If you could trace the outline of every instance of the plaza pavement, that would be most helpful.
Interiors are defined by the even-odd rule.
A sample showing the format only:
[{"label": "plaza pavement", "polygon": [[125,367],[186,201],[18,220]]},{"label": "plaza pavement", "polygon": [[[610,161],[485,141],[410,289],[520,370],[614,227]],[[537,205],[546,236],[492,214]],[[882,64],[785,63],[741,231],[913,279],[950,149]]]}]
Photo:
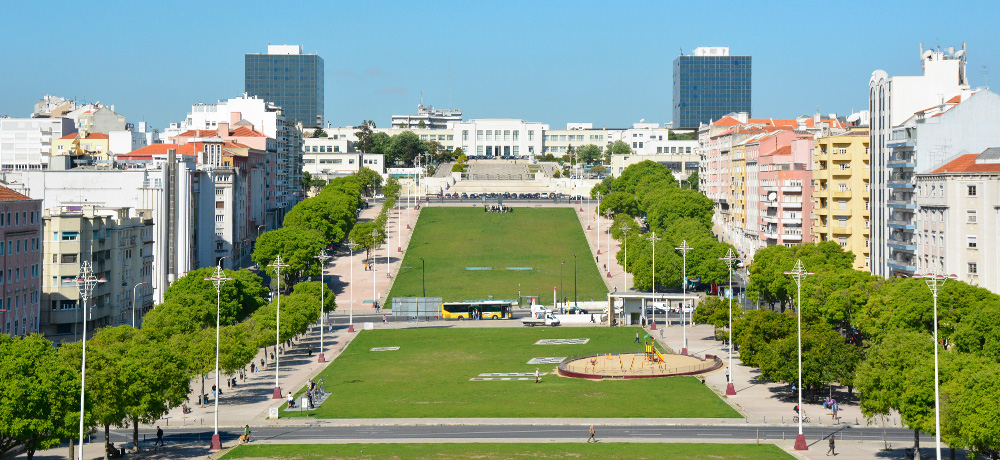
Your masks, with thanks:
[{"label": "plaza pavement", "polygon": [[[220,402],[219,427],[265,426],[354,425],[448,424],[544,424],[619,425],[757,425],[790,426],[795,402],[789,385],[757,381],[758,371],[745,367],[734,357],[732,369],[737,395],[725,397],[726,375],[723,369],[703,375],[704,383],[742,415],[742,419],[672,419],[668,418],[620,419],[366,419],[320,420],[306,418],[266,419],[269,408],[284,402],[271,399],[275,375],[272,361],[261,352],[255,359],[258,364],[263,356],[267,364],[261,372],[250,374],[233,389],[224,387]],[[352,304],[356,315],[375,313],[370,302],[373,295],[384,298],[393,278],[385,276],[384,245],[376,254],[379,260],[374,276],[364,269],[364,253],[355,253],[352,258],[344,250],[326,267],[325,276],[337,295],[337,310],[327,314],[323,321],[334,329],[323,333],[326,364],[318,363],[320,327],[315,326],[280,355],[280,383],[283,394],[300,389],[338,356],[356,334],[346,331]],[[849,426],[866,423],[855,400],[848,400],[845,388],[836,388],[835,396],[842,408],[839,420],[833,420],[830,412],[819,405],[803,402],[813,426],[828,426],[831,433],[849,432]],[[148,433],[159,424],[169,435],[172,427],[211,427],[214,419],[214,405],[199,407],[196,403],[201,384],[195,380],[188,400],[193,412],[184,415],[177,407],[156,423],[140,426],[141,433]],[[595,257],[600,257],[600,268],[608,260],[612,278],[604,278],[610,289],[628,290],[632,281],[607,253],[606,233],[601,235],[601,255],[596,254],[597,228],[592,208],[579,212],[580,205],[573,204]],[[394,210],[389,217],[389,266],[391,276],[398,270],[402,254],[396,252],[398,237],[404,252],[419,212],[411,206],[407,215],[404,197],[398,212]],[[697,356],[716,354],[728,364],[729,347],[715,339],[713,326],[695,325],[687,329],[689,352]],[[843,458],[903,458],[902,445],[889,452],[881,452],[882,440],[842,440],[838,434],[837,451]],[[163,451],[143,453],[133,458],[166,459],[194,459],[219,458],[220,453],[209,453],[206,439],[173,444]],[[391,322],[374,321],[374,329],[428,326],[465,327],[521,327],[519,321],[440,321],[420,324]],[[649,330],[650,335],[670,349],[680,348],[683,332],[677,317],[673,317],[668,325],[660,318],[657,331]],[[812,459],[825,456],[827,439],[808,439],[810,450],[798,453],[792,449],[794,439],[774,443],[797,458]],[[99,432],[94,438],[98,443],[84,445],[85,458],[103,458],[103,445]],[[67,458],[68,448],[64,446],[35,454],[37,459]],[[373,219],[379,212],[377,205],[361,212],[360,221]],[[898,416],[886,420],[886,427],[899,427]],[[535,439],[511,438],[500,442],[539,442]],[[354,265],[353,304],[350,297],[351,265]],[[436,439],[407,439],[406,442],[440,442]],[[637,442],[631,439],[601,439],[605,442]],[[498,442],[495,438],[455,442]],[[532,203],[533,206],[568,206],[564,204]],[[205,384],[209,394],[213,379],[210,375]],[[548,440],[552,442],[574,442],[573,438]],[[561,327],[603,327],[584,324]],[[600,228],[604,231],[609,220],[602,219]],[[355,321],[355,330],[362,331],[362,323]],[[617,241],[612,241],[612,254],[617,251]],[[226,442],[224,448],[234,447],[235,442]],[[472,206],[471,202],[446,204]],[[307,351],[310,345],[314,351],[311,357]],[[704,438],[691,441],[712,442]],[[592,229],[586,230],[588,218]],[[380,442],[375,439],[358,442]],[[328,442],[350,442],[345,439]]]}]

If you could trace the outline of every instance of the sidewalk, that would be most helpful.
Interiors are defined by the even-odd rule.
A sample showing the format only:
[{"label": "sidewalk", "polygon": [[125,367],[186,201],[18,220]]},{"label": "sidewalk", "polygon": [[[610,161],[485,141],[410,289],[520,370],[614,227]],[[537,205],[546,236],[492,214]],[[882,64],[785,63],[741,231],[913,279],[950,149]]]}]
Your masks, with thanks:
[{"label": "sidewalk", "polygon": [[609,291],[627,292],[632,286],[632,274],[626,273],[617,260],[615,255],[621,250],[622,246],[619,241],[611,237],[608,231],[613,221],[596,215],[594,211],[596,203],[588,205],[583,202],[578,205],[572,205],[579,219],[590,248],[592,256],[596,257],[598,268]]}]

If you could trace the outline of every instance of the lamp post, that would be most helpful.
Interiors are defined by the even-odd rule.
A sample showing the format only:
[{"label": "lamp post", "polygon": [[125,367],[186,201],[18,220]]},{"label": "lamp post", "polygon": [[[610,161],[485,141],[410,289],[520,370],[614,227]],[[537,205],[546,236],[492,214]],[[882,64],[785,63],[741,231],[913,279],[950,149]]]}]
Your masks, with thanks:
[{"label": "lamp post", "polygon": [[597,232],[597,247],[596,254],[601,255],[600,242],[600,215],[601,195],[599,192],[597,195],[597,206],[595,210],[595,217]]},{"label": "lamp post", "polygon": [[426,297],[425,271],[425,261],[423,257],[419,257],[420,262],[421,260],[422,266],[422,297]]},{"label": "lamp post", "polygon": [[321,250],[319,254],[315,257],[320,261],[321,265],[321,328],[319,353],[317,362],[322,363],[326,362],[324,351],[325,316],[324,308],[325,304],[325,297],[324,299],[326,285],[325,282],[325,268],[328,261],[331,257],[325,250]]},{"label": "lamp post", "polygon": [[623,274],[624,288],[627,290],[627,236],[627,231],[628,227],[623,221],[621,228],[623,235],[624,262],[623,270]]},{"label": "lamp post", "polygon": [[726,395],[731,396],[736,395],[735,387],[733,381],[733,363],[734,345],[732,339],[732,299],[733,295],[732,286],[732,271],[733,263],[737,260],[737,256],[733,252],[732,248],[729,248],[725,257],[718,258],[725,261],[729,274],[729,361],[729,378],[727,384]]},{"label": "lamp post", "polygon": [[[683,263],[682,268],[683,277],[682,282],[682,301],[680,309],[683,334],[683,342],[681,352],[682,355],[687,355],[687,348],[688,342],[686,338],[686,330],[688,326],[685,319],[685,314],[684,310],[687,302],[686,293],[686,286],[687,282],[686,271],[686,252],[694,248],[688,247],[686,240],[682,240],[681,246],[674,249],[681,251]],[[732,372],[730,367],[730,373]]]},{"label": "lamp post", "polygon": [[784,274],[792,276],[797,286],[797,307],[796,311],[797,315],[798,355],[798,399],[799,415],[798,432],[794,446],[795,450],[808,450],[808,446],[805,439],[802,429],[803,410],[802,405],[802,358],[801,335],[801,284],[805,276],[814,274],[806,271],[800,259],[798,259],[792,271],[785,271]]},{"label": "lamp post", "polygon": [[577,295],[577,258],[576,254],[573,254],[574,262],[574,306],[578,306]]},{"label": "lamp post", "polygon": [[276,318],[276,329],[275,360],[275,387],[273,393],[272,399],[282,399],[279,381],[279,362],[280,356],[278,349],[280,338],[280,303],[281,295],[280,291],[281,281],[281,277],[280,272],[283,267],[288,267],[289,265],[282,262],[280,253],[276,258],[268,267],[272,268],[275,272],[275,276],[277,280],[277,295]]},{"label": "lamp post", "polygon": [[[607,241],[607,251],[606,255],[609,259],[611,255],[611,239],[612,241],[610,230],[611,232],[611,223],[613,222],[612,215],[613,215],[609,210],[605,210],[605,217],[610,221],[607,226],[608,231],[609,235],[606,239]],[[607,277],[611,278],[610,268],[611,270],[610,258],[607,265]]]},{"label": "lamp post", "polygon": [[651,236],[647,239],[652,242],[652,253],[653,257],[652,264],[652,298],[654,305],[652,309],[652,316],[651,329],[655,329],[655,286],[655,245],[656,241],[660,240],[654,232],[651,232]]},{"label": "lamp post", "polygon": [[88,304],[88,299],[90,299],[97,284],[106,282],[107,280],[103,278],[97,278],[93,272],[91,262],[84,262],[81,266],[81,271],[75,279],[71,279],[78,287],[83,303],[82,318],[83,324],[82,347],[81,384],[80,409],[79,436],[79,444],[78,459],[83,459],[83,450],[85,386],[86,356],[86,340]]},{"label": "lamp post", "polygon": [[135,328],[136,326],[136,290],[139,286],[144,285],[149,285],[149,282],[140,282],[133,287],[133,298],[132,321],[132,327]]},{"label": "lamp post", "polygon": [[938,315],[937,311],[938,293],[948,279],[956,279],[957,275],[943,275],[927,273],[922,275],[917,275],[914,277],[924,279],[932,293],[934,309],[933,311],[934,319],[934,382],[935,404],[935,428],[936,456],[937,460],[941,459],[940,417],[939,390],[939,372],[938,349],[939,345],[938,336]]},{"label": "lamp post", "polygon": [[376,273],[377,260],[376,255],[377,239],[379,234],[377,229],[373,229],[372,234],[373,243],[372,246],[372,260],[373,284],[373,309],[377,301],[376,297],[377,293],[376,286]]},{"label": "lamp post", "polygon": [[203,278],[207,281],[211,281],[214,285],[217,292],[216,339],[216,343],[215,358],[216,362],[215,369],[216,393],[214,397],[214,433],[211,440],[210,450],[214,451],[221,450],[221,440],[218,431],[218,413],[219,397],[221,394],[221,388],[219,362],[220,338],[221,294],[221,288],[225,281],[229,281],[234,279],[226,276],[221,266],[221,258],[213,277]]},{"label": "lamp post", "polygon": [[354,301],[353,288],[353,248],[357,246],[357,243],[349,241],[347,245],[349,248],[350,253],[350,257],[348,262],[350,266],[350,298],[349,321],[349,325],[348,332],[354,332],[353,323],[353,305]]},{"label": "lamp post", "polygon": [[[401,212],[398,201],[398,196],[396,202],[394,205],[395,209],[397,212],[397,252],[401,254],[401,238],[402,232],[401,223],[402,217]],[[388,263],[388,254],[387,256],[387,265]],[[400,259],[400,265],[401,263],[401,257]]]},{"label": "lamp post", "polygon": [[563,286],[563,268],[566,260],[562,260],[560,266],[560,286],[559,295],[557,300],[557,304],[558,304],[558,300],[561,300],[564,293]]}]

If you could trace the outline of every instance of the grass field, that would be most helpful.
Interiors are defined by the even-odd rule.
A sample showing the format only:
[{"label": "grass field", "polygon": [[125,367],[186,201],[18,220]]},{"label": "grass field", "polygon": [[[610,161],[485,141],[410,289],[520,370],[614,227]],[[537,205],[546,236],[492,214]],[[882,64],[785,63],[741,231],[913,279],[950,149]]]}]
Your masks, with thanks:
[{"label": "grass field", "polygon": [[689,459],[794,459],[775,445],[729,444],[593,443],[583,443],[587,434],[582,434],[580,443],[473,443],[451,444],[381,444],[265,445],[261,444],[238,446],[220,459],[234,459],[255,458],[311,460],[331,459],[451,460],[473,458],[483,460],[495,460],[521,458],[569,459],[578,460],[634,460],[678,458]]},{"label": "grass field", "polygon": [[[424,258],[426,265],[426,292],[428,297],[442,297],[444,301],[480,300],[492,295],[497,299],[517,299],[519,284],[522,295],[540,295],[541,302],[549,306],[553,300],[553,288],[560,286],[560,262],[564,261],[562,281],[565,296],[572,300],[574,295],[574,254],[577,254],[577,297],[580,301],[605,298],[607,290],[589,249],[579,221],[572,208],[518,208],[512,213],[484,213],[481,207],[428,207],[422,210],[404,259],[400,270],[388,297],[409,297],[422,295],[420,256]],[[531,271],[510,271],[507,267],[532,267]],[[490,267],[491,270],[469,271],[465,267]]]},{"label": "grass field", "polygon": [[[362,331],[344,352],[320,374],[331,396],[318,409],[304,413],[292,410],[282,416],[312,415],[319,418],[444,418],[475,417],[491,418],[542,417],[634,417],[701,418],[740,417],[737,413],[695,377],[593,381],[544,375],[540,384],[529,381],[469,381],[481,373],[532,373],[537,366],[543,372],[555,372],[556,364],[528,365],[528,360],[537,357],[570,357],[601,352],[639,351],[642,345],[632,343],[639,328],[436,328]],[[538,340],[547,338],[590,338],[589,342],[581,345],[534,345]],[[371,347],[401,347],[396,351],[371,352]]]}]

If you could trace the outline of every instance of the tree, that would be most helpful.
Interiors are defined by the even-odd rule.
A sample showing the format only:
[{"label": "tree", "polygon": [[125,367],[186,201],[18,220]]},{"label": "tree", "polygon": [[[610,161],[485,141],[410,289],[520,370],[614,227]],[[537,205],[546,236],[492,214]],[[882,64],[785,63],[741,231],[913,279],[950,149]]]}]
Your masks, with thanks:
[{"label": "tree", "polygon": [[306,230],[311,229],[320,232],[326,242],[339,242],[346,236],[356,217],[355,210],[345,203],[332,200],[330,196],[316,196],[302,201],[295,205],[285,216],[283,223],[283,228],[297,228]]},{"label": "tree", "polygon": [[602,149],[598,146],[593,144],[589,144],[582,147],[577,150],[577,157],[579,161],[585,164],[590,164],[600,162],[602,162]]},{"label": "tree", "polygon": [[796,318],[790,313],[779,313],[772,310],[749,310],[738,320],[734,321],[733,329],[734,342],[739,346],[740,358],[744,365],[752,367],[761,367],[757,359],[770,343],[796,334]]},{"label": "tree", "polygon": [[364,153],[371,151],[374,146],[372,138],[372,133],[376,123],[370,120],[363,120],[355,134],[358,140],[357,143],[357,149]]},{"label": "tree", "polygon": [[[810,399],[815,399],[815,390],[835,382],[848,383],[853,381],[855,369],[862,358],[858,348],[844,343],[843,338],[824,324],[803,324],[802,331],[802,389],[810,389]],[[755,360],[760,366],[762,376],[771,380],[789,382],[796,381],[798,377],[798,361],[790,358],[798,354],[798,338],[796,333],[783,338],[770,342],[760,353]]]},{"label": "tree", "polygon": [[423,129],[426,128],[426,124],[424,120],[419,120],[418,123],[418,127],[419,129]]},{"label": "tree", "polygon": [[388,152],[388,148],[392,138],[386,132],[376,132],[371,135],[371,150],[367,153],[372,153],[386,155]]},{"label": "tree", "polygon": [[[219,308],[221,312],[220,319],[221,324],[232,324],[245,318],[265,303],[264,298],[268,291],[259,276],[245,269],[240,271],[224,270],[225,275],[234,279],[223,284],[218,296],[220,304]],[[164,293],[165,304],[177,296],[198,295],[203,299],[206,305],[211,306],[210,319],[206,317],[207,323],[202,323],[203,327],[214,326],[215,306],[217,296],[214,284],[204,278],[213,277],[216,268],[206,267],[191,271],[171,284]]]},{"label": "tree", "polygon": [[598,165],[591,167],[589,170],[590,173],[595,174],[601,174],[605,173],[606,169],[606,167],[602,165]]},{"label": "tree", "polygon": [[328,137],[328,135],[326,131],[321,128],[318,128],[312,132],[312,137],[315,138],[324,138]]},{"label": "tree", "polygon": [[323,235],[314,229],[294,228],[284,228],[265,232],[259,239],[252,255],[252,260],[272,277],[275,272],[269,266],[280,253],[282,262],[289,265],[281,270],[282,280],[282,288],[286,291],[303,277],[319,273],[319,265],[315,257],[326,245]]},{"label": "tree", "polygon": [[601,182],[592,187],[591,192],[591,197],[594,198],[599,194],[603,196],[609,195],[611,192],[611,185],[615,179],[609,176],[604,178]]},{"label": "tree", "polygon": [[24,446],[29,460],[37,450],[50,448],[59,445],[62,440],[74,436],[79,407],[78,393],[80,384],[79,373],[67,361],[61,360],[50,342],[40,335],[34,334],[25,337],[12,337],[0,334],[0,426],[0,457],[6,456],[19,446]]},{"label": "tree", "polygon": [[1000,415],[1000,406],[996,403],[1000,395],[1000,381],[996,378],[1000,373],[1000,366],[995,361],[969,360],[967,367],[956,373],[954,378],[942,387],[942,436],[951,448],[964,447],[984,456],[988,453],[1000,450],[1000,432],[996,428]]},{"label": "tree", "polygon": [[410,166],[415,165],[415,159],[427,151],[427,146],[419,138],[416,134],[411,131],[404,131],[392,137],[388,149],[388,156],[393,160],[390,162],[388,157],[386,164],[400,164]]},{"label": "tree", "polygon": [[151,335],[155,341],[165,342],[174,337],[181,337],[208,327],[214,327],[216,310],[215,301],[209,302],[202,293],[188,293],[181,291],[175,291],[169,298],[145,315],[143,322],[143,331]]},{"label": "tree", "polygon": [[617,140],[607,146],[606,152],[608,156],[621,155],[628,155],[633,153],[631,147],[625,142],[621,140]]},{"label": "tree", "polygon": [[661,164],[648,160],[631,165],[625,169],[619,177],[612,182],[612,190],[632,194],[636,194],[636,186],[642,181],[648,181],[665,180],[667,187],[677,187],[676,181],[668,168]]},{"label": "tree", "polygon": [[[380,244],[385,240],[385,236],[383,228],[377,225],[376,222],[364,222],[355,225],[351,231],[349,237],[350,241],[358,246],[354,249],[358,251],[362,250],[369,252]],[[374,240],[372,236],[373,230],[377,230],[379,234]]]},{"label": "tree", "polygon": [[694,171],[690,173],[685,181],[687,188],[691,190],[698,191],[699,189],[699,178],[698,171]]},{"label": "tree", "polygon": [[559,170],[555,170],[552,176],[552,177],[557,179],[561,177],[561,174]]},{"label": "tree", "polygon": [[697,132],[678,133],[672,130],[668,132],[668,140],[697,140]]},{"label": "tree", "polygon": [[115,364],[122,373],[127,376],[126,386],[118,389],[123,393],[124,409],[127,420],[132,420],[133,436],[133,447],[139,448],[138,425],[154,423],[173,408],[183,403],[190,391],[190,380],[184,364],[186,358],[166,343],[162,343],[150,340],[149,336],[126,326],[119,326],[113,330],[124,349],[124,356],[117,356],[118,360]]},{"label": "tree", "polygon": [[632,195],[621,192],[613,192],[603,197],[599,205],[596,209],[597,215],[604,215],[609,212],[614,215],[623,214],[630,216],[637,216],[639,212],[638,203]]}]

